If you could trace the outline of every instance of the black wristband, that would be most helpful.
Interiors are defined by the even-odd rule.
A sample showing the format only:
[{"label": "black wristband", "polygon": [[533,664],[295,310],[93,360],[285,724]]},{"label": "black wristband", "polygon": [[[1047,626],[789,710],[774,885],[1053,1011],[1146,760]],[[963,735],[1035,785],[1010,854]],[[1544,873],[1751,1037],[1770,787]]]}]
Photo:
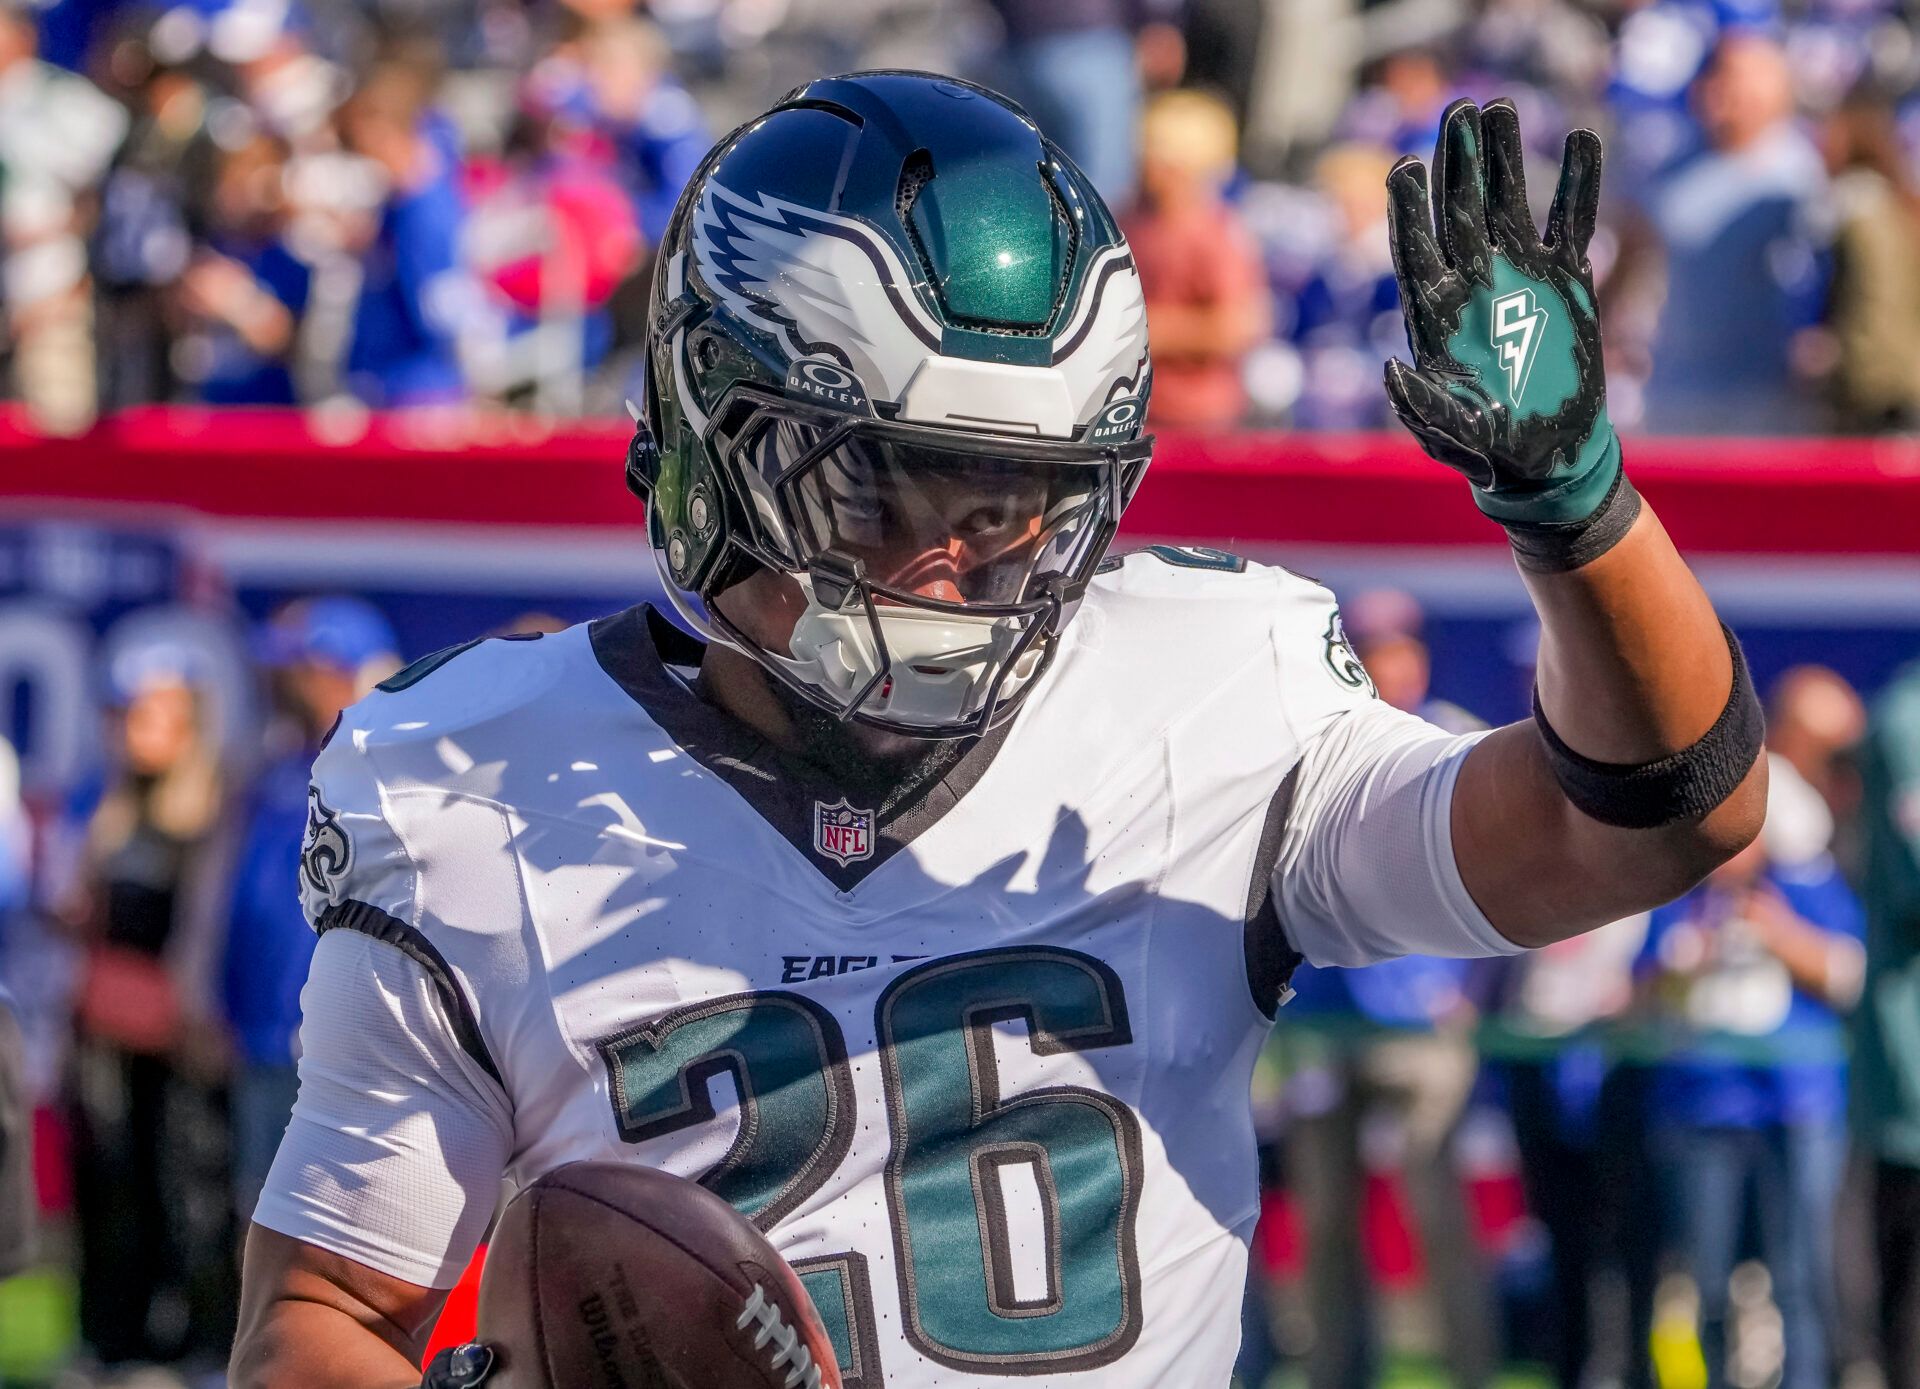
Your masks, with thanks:
[{"label": "black wristband", "polygon": [[1558,783],[1571,802],[1589,817],[1616,827],[1646,829],[1700,819],[1724,801],[1742,783],[1760,753],[1764,738],[1764,719],[1738,640],[1723,626],[1732,660],[1732,685],[1727,704],[1710,730],[1696,743],[1669,756],[1642,765],[1595,762],[1570,749],[1547,722],[1535,687],[1533,714]]},{"label": "black wristband", "polygon": [[1607,552],[1624,537],[1642,511],[1642,499],[1622,470],[1601,505],[1588,517],[1572,523],[1507,523],[1506,528],[1518,564],[1532,572],[1559,573],[1579,568]]}]

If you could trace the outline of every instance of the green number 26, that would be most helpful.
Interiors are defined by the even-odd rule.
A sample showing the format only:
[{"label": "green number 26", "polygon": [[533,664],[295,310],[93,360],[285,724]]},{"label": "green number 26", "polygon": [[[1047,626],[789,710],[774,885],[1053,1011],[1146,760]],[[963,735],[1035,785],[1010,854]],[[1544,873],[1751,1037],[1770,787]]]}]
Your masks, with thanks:
[{"label": "green number 26", "polygon": [[[1125,1045],[1132,1037],[1120,980],[1092,956],[1050,947],[959,954],[914,967],[888,986],[876,1006],[876,1033],[892,1134],[886,1177],[904,1334],[920,1353],[945,1366],[990,1374],[1060,1374],[1109,1364],[1131,1349],[1142,1324],[1135,1227],[1142,1169],[1138,1121],[1123,1103],[1092,1089],[1060,1085],[1002,1098],[992,1038],[994,1022],[1024,1019],[1034,1053],[1045,1055]],[[665,1015],[601,1045],[621,1134],[629,1143],[646,1141],[714,1118],[706,1082],[728,1071],[741,1098],[740,1135],[701,1180],[766,1229],[817,1191],[849,1150],[858,1123],[843,1034],[829,1013],[797,994],[774,991],[709,1000]],[[795,1264],[832,1335],[848,1389],[882,1389],[866,1260],[850,1253]],[[1020,1287],[1003,1172],[1020,1164],[1028,1169],[1028,1211],[1044,1240],[1043,1274]]]}]

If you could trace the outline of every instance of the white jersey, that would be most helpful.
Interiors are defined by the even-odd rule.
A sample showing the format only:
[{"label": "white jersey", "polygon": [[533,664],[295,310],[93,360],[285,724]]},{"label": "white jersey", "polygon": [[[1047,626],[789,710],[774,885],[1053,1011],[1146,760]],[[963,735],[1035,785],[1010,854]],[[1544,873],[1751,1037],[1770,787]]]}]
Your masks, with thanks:
[{"label": "white jersey", "polygon": [[701,702],[674,667],[671,632],[644,608],[538,640],[491,640],[419,663],[350,712],[317,764],[302,891],[322,940],[305,997],[301,1097],[256,1220],[421,1285],[450,1284],[483,1234],[499,1191],[576,1159],[627,1159],[703,1181],[755,1220],[802,1275],[833,1335],[849,1389],[933,1389],[1028,1377],[1048,1385],[1151,1389],[1226,1385],[1237,1346],[1247,1241],[1257,1213],[1249,1076],[1297,951],[1320,964],[1357,964],[1409,951],[1464,955],[1510,951],[1461,887],[1448,832],[1453,779],[1470,743],[1380,704],[1343,639],[1331,594],[1307,579],[1207,552],[1155,550],[1110,566],[1092,585],[1053,665],[1007,730],[982,740],[908,804],[819,781]]}]

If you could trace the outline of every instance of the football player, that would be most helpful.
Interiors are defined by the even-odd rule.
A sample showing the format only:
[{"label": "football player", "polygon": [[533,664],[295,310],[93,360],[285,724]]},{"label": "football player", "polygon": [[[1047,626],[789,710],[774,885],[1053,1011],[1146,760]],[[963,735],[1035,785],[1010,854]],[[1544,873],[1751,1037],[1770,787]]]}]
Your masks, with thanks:
[{"label": "football player", "polygon": [[1017,109],[985,90],[937,75],[874,73],[815,81],[721,142],[685,193],[658,258],[647,390],[629,459],[667,599],[541,639],[474,642],[418,661],[349,713],[316,765],[301,889],[320,940],[304,999],[300,1101],[251,1231],[235,1384],[287,1389],[413,1385],[422,1334],[485,1231],[499,1191],[573,1159],[618,1157],[699,1179],[756,1221],[806,1280],[854,1389],[1000,1384],[1215,1389],[1230,1377],[1256,1192],[1248,1077],[1298,959],[1347,967],[1410,952],[1483,957],[1539,945],[1671,898],[1754,836],[1765,791],[1759,716],[1738,647],[1628,479],[1607,414],[1589,262],[1601,151],[1591,132],[1572,135],[1544,239],[1528,213],[1513,108],[1453,106],[1432,169],[1405,160],[1391,172],[1394,242],[1414,360],[1387,373],[1394,408],[1507,535],[1543,628],[1534,717],[1491,733],[1455,737],[1375,700],[1325,587],[1212,549],[1105,553],[1147,463],[1148,338],[1138,277],[1112,216],[1080,173]]}]

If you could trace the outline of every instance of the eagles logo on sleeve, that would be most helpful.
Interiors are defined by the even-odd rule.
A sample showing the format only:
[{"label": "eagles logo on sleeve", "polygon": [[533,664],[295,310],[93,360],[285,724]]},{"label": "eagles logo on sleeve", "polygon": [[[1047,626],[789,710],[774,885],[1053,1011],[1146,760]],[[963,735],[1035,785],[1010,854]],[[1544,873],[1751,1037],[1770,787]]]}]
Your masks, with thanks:
[{"label": "eagles logo on sleeve", "polygon": [[1353,689],[1363,689],[1370,695],[1377,697],[1377,690],[1346,633],[1340,614],[1336,608],[1330,618],[1323,639],[1325,665],[1337,681]]},{"label": "eagles logo on sleeve", "polygon": [[317,786],[310,785],[308,792],[308,813],[301,858],[301,875],[306,885],[322,896],[331,897],[334,887],[345,878],[350,867],[352,854],[351,842],[339,824],[339,813],[326,805]]}]

